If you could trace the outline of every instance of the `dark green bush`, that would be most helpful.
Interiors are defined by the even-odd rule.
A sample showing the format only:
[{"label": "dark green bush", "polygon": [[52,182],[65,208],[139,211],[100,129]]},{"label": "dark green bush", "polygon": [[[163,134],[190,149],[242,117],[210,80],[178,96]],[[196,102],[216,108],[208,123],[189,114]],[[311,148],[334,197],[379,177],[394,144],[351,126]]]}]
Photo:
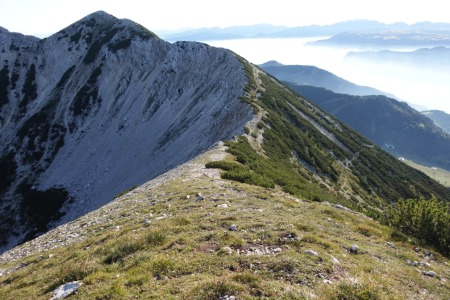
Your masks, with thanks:
[{"label": "dark green bush", "polygon": [[113,43],[108,44],[108,49],[114,53],[115,53],[119,50],[123,49],[127,49],[131,44],[132,39],[131,38],[127,38]]},{"label": "dark green bush", "polygon": [[0,170],[3,170],[0,174],[0,194],[4,193],[6,190],[11,184],[15,179],[16,177],[17,164],[15,160],[14,161],[15,154],[12,150],[9,153],[3,156],[0,156]]},{"label": "dark green bush", "polygon": [[238,181],[244,183],[265,187],[269,188],[273,188],[275,185],[274,181],[266,176],[256,173],[250,170],[244,166],[238,164],[234,162],[222,161],[213,161],[204,165],[208,168],[219,168],[228,172],[223,173],[221,177],[227,179]]},{"label": "dark green bush", "polygon": [[31,184],[25,183],[21,183],[16,189],[16,193],[21,195],[20,210],[21,217],[22,217],[31,229],[24,238],[23,242],[30,240],[35,237],[40,233],[48,231],[48,224],[53,221],[59,220],[65,213],[61,212],[60,210],[64,203],[72,200],[69,194],[63,187],[56,187],[41,191],[33,188]]},{"label": "dark green bush", "polygon": [[91,44],[83,60],[84,64],[89,64],[95,61],[95,60],[98,56],[103,45],[104,45],[110,41],[119,30],[118,28],[112,28],[104,31],[100,37]]},{"label": "dark green bush", "polygon": [[237,181],[244,183],[260,186],[268,188],[274,188],[275,186],[273,180],[267,177],[258,174],[252,171],[247,170],[243,169],[234,169],[224,173],[221,178],[228,179],[229,179]]},{"label": "dark green bush", "polygon": [[97,80],[100,75],[102,71],[100,66],[93,70],[93,72],[84,86],[81,87],[75,96],[71,108],[72,112],[77,116],[81,115],[86,116],[89,112],[92,107],[95,103],[100,103],[101,101],[99,97],[99,91],[97,83]]},{"label": "dark green bush", "polygon": [[436,200],[436,199],[427,200],[401,199],[397,203],[386,208],[385,212],[386,220],[390,225],[402,232],[413,236],[421,240],[437,247],[447,254],[450,254],[450,203]]},{"label": "dark green bush", "polygon": [[235,169],[241,168],[243,167],[234,162],[224,161],[210,161],[212,162],[208,162],[205,166],[207,168],[216,168],[228,171]]},{"label": "dark green bush", "polygon": [[21,114],[26,112],[26,108],[30,101],[32,101],[36,99],[38,95],[37,93],[36,72],[35,65],[31,64],[26,74],[25,81],[22,88],[23,97],[19,104],[19,109]]}]

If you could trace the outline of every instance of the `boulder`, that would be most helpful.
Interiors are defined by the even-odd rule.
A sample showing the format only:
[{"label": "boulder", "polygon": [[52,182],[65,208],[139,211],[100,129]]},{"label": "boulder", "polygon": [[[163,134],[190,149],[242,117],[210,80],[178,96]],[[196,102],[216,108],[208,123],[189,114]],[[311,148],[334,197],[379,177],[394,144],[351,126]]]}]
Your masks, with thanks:
[{"label": "boulder", "polygon": [[82,283],[83,282],[78,281],[74,281],[62,285],[57,288],[53,293],[53,297],[50,300],[64,299],[65,298],[73,293],[81,287]]}]

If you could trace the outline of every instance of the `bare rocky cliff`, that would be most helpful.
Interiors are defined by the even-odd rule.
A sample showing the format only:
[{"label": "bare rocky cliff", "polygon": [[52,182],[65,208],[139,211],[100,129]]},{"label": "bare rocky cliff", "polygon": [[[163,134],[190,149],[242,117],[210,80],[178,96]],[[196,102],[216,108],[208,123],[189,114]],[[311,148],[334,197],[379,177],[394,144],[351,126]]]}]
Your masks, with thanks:
[{"label": "bare rocky cliff", "polygon": [[10,248],[20,242],[91,211],[108,202],[118,193],[148,180],[186,161],[211,147],[220,140],[229,139],[243,131],[243,126],[252,116],[251,108],[240,100],[247,82],[242,65],[232,52],[222,49],[217,49],[201,43],[185,42],[169,43],[162,40],[138,24],[128,20],[120,20],[103,12],[97,12],[86,17],[46,39],[25,36],[0,28],[0,170],[0,243],[3,250]]}]

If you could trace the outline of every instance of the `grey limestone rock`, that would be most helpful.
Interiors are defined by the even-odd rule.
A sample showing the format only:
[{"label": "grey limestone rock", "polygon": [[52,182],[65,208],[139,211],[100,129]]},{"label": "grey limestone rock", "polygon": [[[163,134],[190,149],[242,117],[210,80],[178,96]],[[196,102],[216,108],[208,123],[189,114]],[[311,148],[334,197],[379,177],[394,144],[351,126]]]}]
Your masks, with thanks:
[{"label": "grey limestone rock", "polygon": [[310,249],[306,250],[305,249],[304,253],[307,254],[315,256],[319,256],[319,254],[317,252]]},{"label": "grey limestone rock", "polygon": [[75,282],[70,282],[62,285],[57,288],[53,293],[53,297],[49,300],[52,300],[63,299],[72,294],[81,287],[82,283],[83,282],[77,281],[73,281]]},{"label": "grey limestone rock", "polygon": [[422,273],[425,275],[431,277],[435,277],[438,275],[433,271],[426,271]]},{"label": "grey limestone rock", "polygon": [[355,254],[359,253],[360,249],[359,248],[356,244],[354,244],[350,246],[349,250],[350,252]]},{"label": "grey limestone rock", "polygon": [[45,39],[40,39],[0,30],[0,71],[8,77],[1,88],[8,96],[0,101],[0,159],[7,158],[8,180],[0,185],[0,220],[9,215],[19,216],[0,223],[0,244],[6,244],[0,251],[8,249],[39,232],[30,232],[35,225],[28,221],[34,218],[21,217],[18,187],[24,181],[31,185],[26,188],[44,192],[56,188],[64,191],[60,206],[48,213],[48,223],[40,227],[52,228],[92,211],[109,202],[118,194],[155,177],[185,162],[203,152],[219,141],[229,139],[243,132],[243,127],[253,116],[251,106],[241,101],[247,80],[242,64],[232,51],[194,42],[168,43],[130,20],[118,19],[104,12],[96,12]]},{"label": "grey limestone rock", "polygon": [[238,229],[238,227],[234,224],[233,224],[229,226],[229,230],[232,231],[237,231]]}]

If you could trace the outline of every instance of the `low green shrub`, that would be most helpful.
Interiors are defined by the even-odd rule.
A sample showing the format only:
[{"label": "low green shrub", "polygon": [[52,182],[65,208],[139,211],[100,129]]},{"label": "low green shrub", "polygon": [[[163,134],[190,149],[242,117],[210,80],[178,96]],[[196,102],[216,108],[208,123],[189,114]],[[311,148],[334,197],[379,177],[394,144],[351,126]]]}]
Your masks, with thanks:
[{"label": "low green shrub", "polygon": [[100,269],[100,267],[96,260],[91,259],[88,257],[78,260],[71,260],[59,266],[58,275],[54,282],[50,287],[49,290],[53,290],[60,285],[68,282],[82,280],[86,278],[86,277]]},{"label": "low green shrub", "polygon": [[274,188],[275,184],[272,179],[262,175],[260,175],[252,171],[247,170],[243,169],[236,169],[225,172],[222,176],[222,178],[227,179],[238,181],[244,183],[255,185],[268,188]]},{"label": "low green shrub", "polygon": [[217,168],[227,171],[220,176],[225,179],[234,180],[244,183],[270,188],[276,187],[274,181],[266,176],[262,175],[250,170],[244,166],[237,164],[239,163],[224,161],[211,161],[204,166],[207,168]]},{"label": "low green shrub", "polygon": [[244,167],[234,162],[224,161],[210,161],[212,162],[208,162],[205,166],[207,168],[216,168],[228,171],[236,169],[242,168]]},{"label": "low green shrub", "polygon": [[386,222],[396,229],[402,232],[413,236],[421,240],[437,247],[447,254],[450,254],[450,203],[436,200],[438,199],[425,200],[423,199],[418,200],[410,199],[400,199],[397,203],[390,206],[385,209]]},{"label": "low green shrub", "polygon": [[365,224],[361,224],[356,226],[356,231],[367,237],[376,236],[380,236],[380,232],[372,227]]}]

